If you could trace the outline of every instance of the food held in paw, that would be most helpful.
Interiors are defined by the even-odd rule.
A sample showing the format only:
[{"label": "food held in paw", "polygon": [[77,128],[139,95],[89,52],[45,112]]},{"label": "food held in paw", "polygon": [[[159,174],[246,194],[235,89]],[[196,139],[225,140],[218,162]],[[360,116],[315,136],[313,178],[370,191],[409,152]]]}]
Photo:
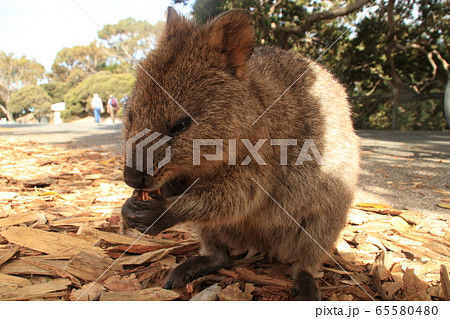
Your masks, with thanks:
[{"label": "food held in paw", "polygon": [[155,191],[150,191],[143,189],[135,189],[133,193],[133,196],[136,200],[141,201],[151,201],[161,197],[161,192],[159,189]]}]

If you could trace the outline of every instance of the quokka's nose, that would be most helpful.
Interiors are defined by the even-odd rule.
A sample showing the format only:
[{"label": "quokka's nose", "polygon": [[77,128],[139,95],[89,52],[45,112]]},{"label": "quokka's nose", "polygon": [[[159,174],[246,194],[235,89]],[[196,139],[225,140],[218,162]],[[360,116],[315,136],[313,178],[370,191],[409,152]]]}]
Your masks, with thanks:
[{"label": "quokka's nose", "polygon": [[146,174],[133,168],[126,166],[124,168],[124,180],[127,185],[131,187],[139,189],[142,188],[145,180]]}]

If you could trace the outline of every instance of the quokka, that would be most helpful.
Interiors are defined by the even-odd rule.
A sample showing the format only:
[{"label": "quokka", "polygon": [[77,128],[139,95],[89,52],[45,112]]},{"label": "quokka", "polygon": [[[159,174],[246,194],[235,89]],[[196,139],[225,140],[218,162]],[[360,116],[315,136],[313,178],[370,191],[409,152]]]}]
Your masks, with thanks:
[{"label": "quokka", "polygon": [[[159,169],[156,164],[165,158],[165,147],[157,148],[153,154],[153,175],[136,169],[135,163],[124,167],[124,181],[137,191],[123,204],[122,215],[126,225],[153,235],[179,223],[188,222],[196,227],[201,243],[200,256],[190,258],[172,271],[166,280],[165,288],[180,286],[197,277],[231,265],[230,248],[257,250],[284,263],[292,264],[293,292],[298,300],[320,300],[320,292],[313,275],[320,267],[326,251],[331,249],[345,223],[357,182],[359,167],[359,150],[358,139],[353,129],[346,94],[341,85],[321,66],[300,54],[273,47],[255,47],[255,32],[251,16],[244,10],[233,10],[223,13],[204,25],[199,25],[177,14],[174,9],[169,8],[166,27],[155,48],[141,64],[127,113],[124,118],[124,138],[128,140],[146,128],[170,137],[171,160]],[[287,147],[287,163],[280,165],[280,148],[265,142],[258,150],[267,165],[260,165],[254,160],[245,165],[228,165],[228,145],[224,144],[223,161],[210,161],[203,156],[199,165],[192,165],[193,139],[247,139],[254,145],[261,139],[296,139],[298,144]],[[312,160],[295,165],[299,150],[306,139],[313,140],[324,161],[323,166]],[[242,143],[237,143],[234,156],[237,163],[241,163],[250,155]],[[201,152],[215,154],[212,146],[203,148]],[[141,162],[147,163],[145,151]]]}]

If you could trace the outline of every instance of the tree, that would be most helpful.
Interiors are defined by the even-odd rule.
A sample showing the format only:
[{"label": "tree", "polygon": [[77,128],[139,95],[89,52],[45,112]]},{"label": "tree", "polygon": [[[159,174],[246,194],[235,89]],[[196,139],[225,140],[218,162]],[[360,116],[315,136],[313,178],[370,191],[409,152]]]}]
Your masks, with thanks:
[{"label": "tree", "polygon": [[31,84],[36,84],[38,80],[44,79],[45,69],[41,64],[33,60],[29,60],[24,55],[20,58],[16,58],[13,53],[6,54],[6,53],[0,50],[0,94],[5,103],[0,104],[0,109],[7,117],[9,121],[13,121],[13,117],[10,113],[6,105],[12,94],[24,86]]},{"label": "tree", "polygon": [[338,1],[320,0],[226,0],[222,1],[210,0],[196,0],[193,15],[200,21],[207,21],[211,12],[219,12],[234,8],[242,8],[248,10],[253,17],[255,24],[257,43],[261,45],[274,45],[300,52],[309,57],[320,62],[330,69],[347,88],[354,108],[354,119],[357,128],[400,129],[409,130],[416,129],[433,130],[445,128],[444,105],[444,92],[447,81],[450,77],[448,44],[450,40],[450,8],[445,0],[383,0],[375,2],[364,0],[346,0]]},{"label": "tree", "polygon": [[54,80],[61,81],[68,81],[75,84],[80,82],[87,76],[95,73],[99,71],[100,67],[105,61],[107,57],[106,49],[95,41],[86,46],[77,46],[70,48],[64,48],[57,53],[55,60],[52,66],[52,76]]},{"label": "tree", "polygon": [[151,24],[146,21],[138,20],[132,18],[128,18],[119,21],[117,24],[111,24],[105,25],[103,29],[98,32],[98,36],[104,43],[107,48],[109,48],[110,58],[113,63],[125,63],[131,66],[134,60],[143,58],[154,43],[156,34],[161,30],[163,24],[160,22],[154,25]]},{"label": "tree", "polygon": [[445,85],[450,77],[448,64],[449,54],[444,43],[449,43],[450,33],[446,26],[449,22],[449,9],[443,0],[416,1],[412,0],[399,1],[388,0],[380,2],[378,10],[369,13],[355,26],[358,32],[351,42],[345,54],[348,58],[344,64],[352,65],[343,76],[350,92],[359,99],[354,102],[357,126],[365,128],[376,127],[386,129],[433,130],[445,128],[444,109],[443,105]]},{"label": "tree", "polygon": [[50,96],[52,105],[53,104],[65,101],[64,100],[64,97],[72,86],[72,84],[68,82],[51,82],[46,84],[42,84],[41,86],[47,93]]},{"label": "tree", "polygon": [[77,116],[90,111],[90,102],[93,95],[95,93],[99,94],[105,104],[106,103],[108,96],[112,94],[119,100],[125,96],[130,94],[135,80],[134,76],[128,73],[116,74],[106,71],[102,71],[89,77],[80,83],[75,87],[69,90],[65,97],[66,109],[62,114],[63,118],[67,119],[71,117]]},{"label": "tree", "polygon": [[194,3],[193,8],[193,14],[196,20],[201,23],[204,23],[208,21],[213,17],[219,14],[222,10],[222,1],[220,0],[198,0]]},{"label": "tree", "polygon": [[13,122],[14,120],[14,119],[11,113],[7,110],[6,103],[0,93],[0,118],[2,118],[5,116],[7,117],[8,121]]},{"label": "tree", "polygon": [[50,110],[51,98],[47,93],[41,86],[35,85],[28,85],[13,93],[9,102],[8,105],[9,112],[16,114],[24,114],[32,112],[38,115],[42,115],[48,113]]},{"label": "tree", "polygon": [[[274,44],[288,49],[292,48],[297,50],[302,48],[302,44],[321,39],[320,31],[322,27],[322,22],[326,21],[337,26],[335,22],[336,18],[345,17],[360,10],[369,0],[340,1],[338,6],[335,1],[299,0],[295,1],[287,0],[227,0],[223,1],[215,0],[197,0],[193,7],[193,14],[196,19],[202,22],[209,20],[214,15],[223,11],[235,8],[240,8],[248,10],[254,18],[258,42],[262,44]],[[327,28],[328,32],[332,28]]]},{"label": "tree", "polygon": [[6,53],[0,50],[0,85],[4,94],[6,94],[6,99],[7,101],[11,93],[16,91],[22,87],[29,84],[36,84],[38,80],[42,80],[44,78],[45,70],[41,64],[33,60],[29,60],[24,55],[20,58],[15,58],[13,53],[6,54]]}]

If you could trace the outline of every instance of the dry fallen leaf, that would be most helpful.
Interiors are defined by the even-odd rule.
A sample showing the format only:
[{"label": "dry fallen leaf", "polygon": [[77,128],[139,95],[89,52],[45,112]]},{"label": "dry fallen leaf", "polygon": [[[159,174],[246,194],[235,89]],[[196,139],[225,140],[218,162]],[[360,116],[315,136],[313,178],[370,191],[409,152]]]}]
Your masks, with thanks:
[{"label": "dry fallen leaf", "polygon": [[391,224],[397,229],[402,231],[407,232],[410,230],[410,227],[408,223],[402,218],[398,216],[394,216],[391,220]]},{"label": "dry fallen leaf", "polygon": [[219,300],[224,301],[248,301],[252,300],[253,296],[252,297],[251,293],[254,289],[254,286],[252,284],[246,283],[244,292],[239,289],[239,283],[235,283],[230,285],[226,288],[222,290],[218,293]]},{"label": "dry fallen leaf", "polygon": [[414,273],[414,269],[408,268],[405,272],[403,278],[403,287],[405,291],[405,300],[414,301],[430,301],[431,299],[427,292],[429,285],[425,282],[419,279]]},{"label": "dry fallen leaf", "polygon": [[382,250],[378,255],[375,261],[372,265],[372,268],[369,275],[373,276],[375,272],[377,272],[378,278],[383,281],[388,280],[392,280],[392,275],[389,271],[393,264],[391,255],[388,253]]},{"label": "dry fallen leaf", "polygon": [[388,205],[384,204],[376,203],[359,203],[361,204],[356,204],[356,207],[359,208],[365,208],[382,209],[392,209],[392,207]]},{"label": "dry fallen leaf", "polygon": [[448,202],[441,202],[437,204],[437,206],[448,209],[450,209],[450,203]]},{"label": "dry fallen leaf", "polygon": [[120,275],[113,276],[105,280],[103,284],[107,288],[112,291],[119,292],[124,292],[140,290],[142,289],[142,287],[135,274],[131,274],[130,276],[121,277]]}]

